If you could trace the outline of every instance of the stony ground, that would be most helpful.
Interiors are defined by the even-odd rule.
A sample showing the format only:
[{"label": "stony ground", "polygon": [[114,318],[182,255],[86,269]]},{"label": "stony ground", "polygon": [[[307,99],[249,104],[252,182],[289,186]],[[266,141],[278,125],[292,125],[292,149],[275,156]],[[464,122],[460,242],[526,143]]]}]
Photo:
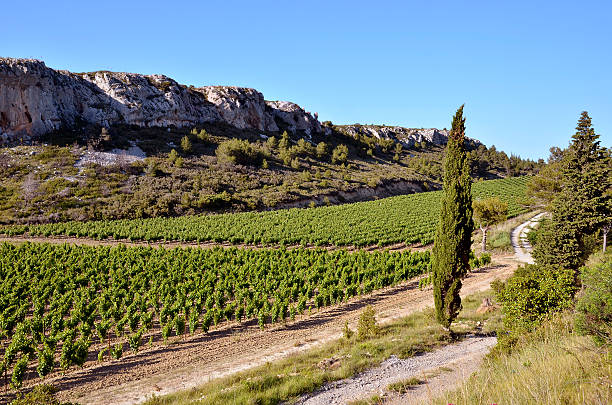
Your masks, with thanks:
[{"label": "stony ground", "polygon": [[[352,378],[332,383],[311,395],[300,400],[296,404],[311,405],[324,405],[341,404],[377,395],[385,399],[385,403],[405,404],[432,398],[442,390],[450,388],[461,381],[472,373],[489,349],[496,344],[496,337],[485,337],[471,336],[458,343],[446,346],[438,350],[406,359],[402,359],[392,356],[382,363],[379,367],[373,368]],[[388,385],[405,381],[411,378],[416,378],[424,382],[409,389],[407,393],[399,394],[389,393]]]}]

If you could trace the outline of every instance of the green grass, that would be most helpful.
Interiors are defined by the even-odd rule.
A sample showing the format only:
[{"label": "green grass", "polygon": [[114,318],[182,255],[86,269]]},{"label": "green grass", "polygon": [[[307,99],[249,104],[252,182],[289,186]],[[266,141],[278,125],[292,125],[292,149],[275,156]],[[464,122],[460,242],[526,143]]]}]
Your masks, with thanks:
[{"label": "green grass", "polygon": [[387,387],[389,391],[394,391],[400,394],[403,394],[408,392],[412,389],[424,383],[424,380],[414,377],[408,379],[396,382],[391,384]]},{"label": "green grass", "polygon": [[612,352],[609,346],[597,347],[589,336],[577,336],[572,329],[572,315],[566,312],[543,324],[537,331],[524,336],[513,352],[509,353],[495,351],[486,358],[480,370],[455,391],[447,393],[436,400],[435,404],[445,405],[451,403],[456,405],[481,404],[612,404]]},{"label": "green grass", "polygon": [[[235,243],[280,244],[349,245],[364,246],[377,244],[383,246],[395,243],[432,243],[438,217],[441,192],[435,191],[394,197],[373,201],[328,207],[200,216],[186,216],[178,218],[157,218],[134,220],[75,222],[30,226],[4,227],[0,231],[9,234],[26,233],[45,236],[60,235],[105,239],[109,238],[154,241],[161,240],[230,242]],[[516,177],[505,179],[478,182],[473,185],[474,198],[499,197],[509,203],[509,216],[513,217],[527,211],[522,204],[528,177]]]},{"label": "green grass", "polygon": [[[426,309],[381,327],[378,335],[363,341],[342,338],[302,353],[292,355],[284,359],[221,379],[212,381],[200,387],[166,396],[156,397],[148,401],[146,405],[171,404],[219,404],[223,403],[242,404],[275,404],[285,401],[292,401],[302,395],[313,391],[328,382],[350,377],[366,369],[376,366],[393,354],[401,358],[406,358],[448,344],[450,340],[449,335],[435,321],[432,309]],[[464,307],[457,320],[454,330],[461,330],[459,336],[468,331],[473,331],[478,321],[482,322],[484,331],[491,331],[499,325],[500,312],[496,311],[481,315],[474,313],[484,297],[491,297],[492,291],[486,291],[467,297],[464,301]],[[321,366],[322,361],[334,359],[334,366],[328,367]],[[377,403],[378,398],[371,398],[361,403]]]},{"label": "green grass", "polygon": [[376,405],[384,403],[384,400],[378,395],[374,395],[371,397],[366,399],[362,399],[348,402],[348,405]]}]

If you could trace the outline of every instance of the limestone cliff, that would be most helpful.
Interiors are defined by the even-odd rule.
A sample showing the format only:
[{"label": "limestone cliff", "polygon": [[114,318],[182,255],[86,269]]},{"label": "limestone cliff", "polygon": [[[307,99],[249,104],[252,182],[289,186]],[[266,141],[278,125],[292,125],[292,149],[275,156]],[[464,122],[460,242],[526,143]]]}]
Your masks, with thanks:
[{"label": "limestone cliff", "polygon": [[43,61],[6,58],[0,58],[0,137],[10,140],[20,138],[31,139],[50,132],[82,123],[106,126],[125,124],[146,127],[188,127],[208,122],[224,122],[240,129],[250,129],[262,131],[278,131],[281,127],[294,131],[301,131],[307,135],[321,131],[321,125],[312,115],[293,103],[265,101],[263,95],[254,89],[234,87],[212,86],[198,88],[185,86],[163,75],[145,75],[104,71],[77,74],[48,68]]},{"label": "limestone cliff", "polygon": [[[425,142],[429,144],[444,145],[447,143],[449,132],[446,128],[441,130],[434,128],[407,128],[395,126],[367,125],[353,124],[355,125],[346,125],[334,126],[337,130],[353,137],[360,135],[375,137],[379,139],[391,139],[401,143],[407,147],[412,147],[416,143]],[[475,146],[482,144],[478,140],[467,138],[468,142]]]},{"label": "limestone cliff", "polygon": [[[107,127],[120,124],[134,125],[142,127],[192,127],[202,123],[223,122],[240,129],[267,131],[289,130],[309,137],[313,134],[324,132],[317,118],[296,104],[284,101],[266,101],[261,93],[254,89],[224,86],[193,87],[183,85],[164,75],[148,75],[103,71],[87,73],[74,73],[48,68],[42,61],[26,59],[0,58],[0,141],[21,139],[30,140],[50,132],[85,124],[91,124]],[[445,144],[448,137],[448,130],[410,128],[357,124],[333,127],[350,136],[365,135],[385,139],[393,139],[409,147],[424,141],[431,144]],[[325,126],[325,133],[330,134],[332,129]]]}]

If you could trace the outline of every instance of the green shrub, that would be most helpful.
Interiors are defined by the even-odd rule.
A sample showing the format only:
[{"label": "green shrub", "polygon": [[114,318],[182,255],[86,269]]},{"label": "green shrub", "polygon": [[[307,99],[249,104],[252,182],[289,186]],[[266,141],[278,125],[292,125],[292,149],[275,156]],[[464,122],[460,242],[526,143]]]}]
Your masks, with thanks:
[{"label": "green shrub", "polygon": [[379,328],[376,321],[375,316],[375,309],[371,306],[367,306],[364,310],[360,315],[358,322],[357,331],[357,337],[360,341],[371,337],[375,337],[379,332]]},{"label": "green shrub", "polygon": [[210,136],[205,129],[201,129],[197,134],[197,139],[202,142],[209,142],[210,140]]},{"label": "green shrub", "polygon": [[198,208],[211,209],[219,209],[227,207],[231,205],[232,200],[232,196],[227,191],[223,191],[223,192],[211,195],[207,195],[202,197],[197,201],[196,205]]},{"label": "green shrub", "polygon": [[273,150],[277,148],[278,146],[278,141],[276,137],[272,136],[266,140],[266,146],[271,150]]},{"label": "green shrub", "polygon": [[188,136],[184,136],[181,140],[181,149],[186,153],[190,153],[192,150],[192,145],[191,141]]},{"label": "green shrub", "polygon": [[239,139],[230,139],[219,144],[215,152],[217,157],[220,162],[225,162],[234,164],[251,165],[261,165],[263,158],[263,154],[248,141]]},{"label": "green shrub", "polygon": [[71,405],[71,403],[64,403],[59,401],[54,395],[60,390],[52,386],[48,385],[38,385],[33,388],[31,392],[27,393],[25,396],[19,395],[16,399],[11,402],[11,405]]},{"label": "green shrub", "polygon": [[502,310],[504,314],[504,326],[510,331],[518,331],[531,330],[552,313],[570,307],[573,301],[573,297],[576,290],[574,273],[570,270],[553,267],[530,265],[518,268],[514,275],[505,283],[495,285],[498,300],[502,303]]},{"label": "green shrub", "polygon": [[169,152],[167,160],[170,165],[174,164],[178,157],[178,154],[175,149],[173,149]]},{"label": "green shrub", "polygon": [[580,278],[582,282],[583,289],[579,296],[576,306],[575,326],[578,333],[591,335],[597,344],[612,343],[612,255],[608,254],[607,259],[600,263],[595,265],[584,267],[581,270]]},{"label": "green shrub", "polygon": [[297,151],[299,155],[314,155],[315,153],[315,148],[308,142],[303,138],[300,138],[297,143],[296,148],[297,146]]},{"label": "green shrub", "polygon": [[328,145],[324,142],[321,142],[317,144],[316,149],[316,154],[318,159],[323,160],[327,158],[329,154],[329,149]]},{"label": "green shrub", "polygon": [[146,160],[147,164],[145,171],[145,174],[150,177],[157,177],[160,173],[157,162],[154,160],[150,158]]},{"label": "green shrub", "polygon": [[340,144],[342,145],[339,145],[333,150],[332,155],[332,163],[337,164],[346,163],[348,159],[348,149],[346,145]]},{"label": "green shrub", "polygon": [[491,249],[510,250],[511,246],[511,239],[509,231],[500,231],[498,232],[494,232],[488,240],[487,243],[487,249]]},{"label": "green shrub", "polygon": [[350,340],[354,334],[354,333],[350,328],[348,324],[348,320],[346,320],[343,329],[343,335],[345,339]]}]

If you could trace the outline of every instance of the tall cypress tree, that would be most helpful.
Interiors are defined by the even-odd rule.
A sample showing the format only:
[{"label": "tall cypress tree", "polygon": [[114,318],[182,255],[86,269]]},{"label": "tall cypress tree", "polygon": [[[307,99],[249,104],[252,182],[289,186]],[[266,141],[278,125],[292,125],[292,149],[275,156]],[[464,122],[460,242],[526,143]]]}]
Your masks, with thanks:
[{"label": "tall cypress tree", "polygon": [[462,279],[467,273],[469,269],[469,256],[473,229],[471,183],[469,164],[464,146],[465,140],[465,120],[463,116],[463,106],[461,106],[454,116],[443,163],[443,195],[441,203],[441,213],[434,241],[432,257],[433,289],[437,321],[445,328],[450,329],[450,325],[461,309],[461,299],[459,294],[462,284]]}]

